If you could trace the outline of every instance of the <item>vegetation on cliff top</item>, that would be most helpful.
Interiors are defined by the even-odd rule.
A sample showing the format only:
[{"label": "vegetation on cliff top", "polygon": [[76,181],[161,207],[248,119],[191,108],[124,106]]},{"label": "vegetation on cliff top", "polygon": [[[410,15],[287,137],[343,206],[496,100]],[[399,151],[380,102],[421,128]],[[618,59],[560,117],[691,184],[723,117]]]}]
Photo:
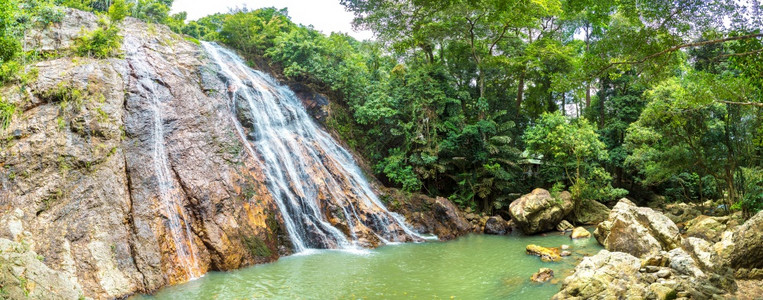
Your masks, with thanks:
[{"label": "vegetation on cliff top", "polygon": [[[275,73],[283,80],[304,83],[332,97],[333,102],[326,124],[373,164],[375,173],[387,184],[431,195],[447,196],[459,204],[489,212],[506,208],[515,195],[539,186],[570,189],[576,199],[613,200],[628,191],[638,199],[657,193],[676,201],[726,200],[730,207],[750,213],[763,207],[763,138],[762,22],[756,2],[741,5],[735,1],[645,1],[553,0],[531,1],[435,1],[341,0],[342,4],[356,15],[355,26],[375,31],[379,41],[358,41],[344,34],[325,35],[309,27],[294,24],[285,9],[240,9],[187,22],[184,13],[169,15],[170,0],[105,1],[97,0],[14,0],[1,5],[0,56],[3,63],[0,80],[7,82],[25,61],[19,41],[28,23],[56,22],[57,15],[52,3],[119,16],[127,15],[166,25],[193,38],[221,42],[239,51],[254,67]],[[33,9],[19,11],[17,3]]]}]

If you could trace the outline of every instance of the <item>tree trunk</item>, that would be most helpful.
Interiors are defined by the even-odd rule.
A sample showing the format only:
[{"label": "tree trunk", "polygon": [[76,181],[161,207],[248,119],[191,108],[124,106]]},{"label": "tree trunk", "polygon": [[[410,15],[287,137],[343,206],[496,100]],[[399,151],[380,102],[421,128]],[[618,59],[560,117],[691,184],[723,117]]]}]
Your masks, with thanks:
[{"label": "tree trunk", "polygon": [[[586,83],[586,91],[585,106],[586,108],[590,107],[591,93],[591,87],[590,78]],[[586,23],[585,28],[585,35],[586,52],[587,54],[590,50],[590,27],[589,29],[590,24]]]},{"label": "tree trunk", "polygon": [[566,97],[565,99],[566,94],[563,92],[561,96],[562,102],[562,106],[561,104],[562,110],[562,114],[566,116]]},{"label": "tree trunk", "polygon": [[524,88],[525,82],[525,68],[523,67],[519,77],[518,88],[516,101],[518,111],[519,110],[523,101]]},{"label": "tree trunk", "polygon": [[[600,93],[599,102],[599,129],[600,129],[604,128],[605,120],[605,98],[601,94],[604,92]],[[604,80],[601,80],[601,90],[604,91]]]}]

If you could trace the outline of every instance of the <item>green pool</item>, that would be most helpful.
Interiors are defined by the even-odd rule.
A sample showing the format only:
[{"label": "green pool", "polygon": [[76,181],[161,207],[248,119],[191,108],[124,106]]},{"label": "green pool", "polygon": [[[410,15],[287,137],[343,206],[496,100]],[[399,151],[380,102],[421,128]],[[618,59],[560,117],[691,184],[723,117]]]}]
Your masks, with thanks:
[{"label": "green pool", "polygon": [[[307,255],[284,257],[273,263],[255,266],[231,272],[212,272],[201,278],[187,283],[162,289],[155,295],[136,296],[132,299],[547,299],[559,290],[559,281],[569,274],[583,256],[596,254],[601,248],[594,239],[570,240],[568,234],[550,233],[545,236],[527,236],[515,235],[503,236],[471,235],[452,241],[393,245],[358,252],[332,251],[320,251]],[[557,247],[563,244],[570,244],[573,255],[555,263],[543,263],[537,257],[526,255],[524,249],[527,244],[536,244],[548,247]],[[554,269],[556,279],[552,282],[540,284],[530,282],[529,277],[541,267]]]}]

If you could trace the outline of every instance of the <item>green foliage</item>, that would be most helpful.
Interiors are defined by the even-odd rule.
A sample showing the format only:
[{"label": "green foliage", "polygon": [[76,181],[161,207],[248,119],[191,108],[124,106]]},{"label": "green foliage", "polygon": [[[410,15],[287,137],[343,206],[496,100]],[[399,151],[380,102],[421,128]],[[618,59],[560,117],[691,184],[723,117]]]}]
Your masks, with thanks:
[{"label": "green foliage", "polygon": [[731,206],[741,209],[747,217],[750,217],[763,209],[763,169],[760,166],[752,168],[742,168],[735,179],[739,182],[741,197],[740,201]]},{"label": "green foliage", "polygon": [[129,5],[123,0],[115,0],[111,5],[108,10],[108,14],[109,18],[112,22],[120,22],[127,16],[130,9],[131,9],[131,5]]},{"label": "green foliage", "polygon": [[544,113],[535,125],[526,130],[523,137],[528,151],[532,154],[543,155],[543,168],[548,168],[564,174],[566,179],[570,184],[570,191],[574,200],[592,199],[602,201],[609,201],[625,195],[628,191],[612,188],[611,183],[612,179],[610,174],[598,165],[609,158],[604,143],[600,141],[599,136],[592,125],[584,118],[572,120],[558,113]]},{"label": "green foliage", "polygon": [[90,32],[85,34],[77,39],[75,43],[75,51],[77,55],[85,57],[107,58],[117,56],[120,54],[122,36],[119,35],[119,28],[111,22],[101,19],[99,22],[99,27]]},{"label": "green foliage", "polygon": [[[742,210],[751,211],[759,207],[754,178],[759,174],[763,131],[761,103],[763,63],[755,53],[762,47],[760,38],[711,43],[686,51],[662,51],[685,43],[756,33],[733,16],[737,11],[734,1],[688,1],[675,10],[670,2],[651,0],[634,5],[632,1],[484,1],[344,0],[340,2],[356,15],[355,26],[375,31],[378,41],[358,41],[344,34],[323,34],[310,27],[294,24],[284,8],[240,9],[186,23],[186,13],[168,15],[172,0],[13,0],[0,3],[0,82],[25,81],[35,76],[24,72],[28,59],[47,59],[46,53],[21,53],[21,41],[27,29],[60,21],[61,14],[54,4],[108,14],[109,19],[76,42],[76,54],[101,58],[119,55],[121,39],[117,25],[127,14],[151,23],[164,24],[197,45],[199,39],[219,42],[235,49],[254,67],[272,73],[287,83],[299,83],[330,98],[324,125],[367,159],[383,183],[434,196],[448,196],[457,203],[487,212],[505,209],[512,193],[523,193],[536,185],[570,189],[576,199],[610,200],[625,195],[624,186],[643,194],[653,191],[681,201],[725,197]],[[523,173],[518,149],[524,148],[542,156],[539,172]],[[61,101],[64,111],[77,106],[76,101]],[[3,107],[5,127],[14,113]],[[58,122],[66,127],[63,115]],[[153,24],[148,31],[158,32]]]},{"label": "green foliage", "polygon": [[[698,183],[709,181],[708,177],[721,184],[729,207],[743,200],[742,192],[745,188],[745,183],[737,179],[741,167],[760,167],[760,156],[755,153],[762,148],[753,142],[760,124],[761,110],[752,107],[724,104],[719,101],[742,101],[737,91],[747,89],[748,82],[725,75],[718,76],[696,71],[680,78],[670,78],[655,86],[646,93],[649,102],[638,120],[629,127],[625,142],[626,147],[633,153],[626,158],[626,165],[638,170],[644,184],[652,185],[665,182],[677,174],[688,172],[702,178]],[[721,197],[721,193],[714,193],[709,196]]]},{"label": "green foliage", "polygon": [[10,122],[11,121],[16,110],[16,106],[13,104],[8,103],[1,98],[3,97],[0,97],[0,128],[4,130],[5,129],[9,126]]},{"label": "green foliage", "polygon": [[664,196],[670,201],[681,202],[701,202],[710,199],[717,199],[722,196],[718,193],[718,188],[715,179],[711,176],[700,177],[697,173],[684,172],[672,176],[668,179],[660,186]]},{"label": "green foliage", "polygon": [[169,16],[168,14],[173,1],[171,0],[137,0],[132,10],[132,16],[150,23],[164,23]]}]

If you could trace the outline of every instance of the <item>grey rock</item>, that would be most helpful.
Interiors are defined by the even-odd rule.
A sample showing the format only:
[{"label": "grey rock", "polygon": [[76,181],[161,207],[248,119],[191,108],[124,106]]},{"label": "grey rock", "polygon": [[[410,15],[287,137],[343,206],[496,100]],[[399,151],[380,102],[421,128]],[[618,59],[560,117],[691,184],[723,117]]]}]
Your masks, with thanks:
[{"label": "grey rock", "polygon": [[623,198],[615,205],[606,221],[599,223],[594,233],[595,238],[608,250],[625,252],[640,257],[655,253],[662,250],[667,251],[680,247],[681,239],[677,226],[669,219],[663,215],[649,208],[643,207],[638,207],[627,199]]},{"label": "grey rock", "polygon": [[486,221],[485,226],[484,233],[488,234],[499,235],[504,235],[510,232],[510,228],[507,226],[507,222],[500,216],[492,216]]},{"label": "grey rock", "polygon": [[566,191],[561,193],[555,198],[546,190],[538,188],[529,193],[524,195],[510,204],[509,211],[513,222],[526,234],[538,233],[553,230],[563,219],[567,215],[573,210],[573,204],[570,194]]}]

